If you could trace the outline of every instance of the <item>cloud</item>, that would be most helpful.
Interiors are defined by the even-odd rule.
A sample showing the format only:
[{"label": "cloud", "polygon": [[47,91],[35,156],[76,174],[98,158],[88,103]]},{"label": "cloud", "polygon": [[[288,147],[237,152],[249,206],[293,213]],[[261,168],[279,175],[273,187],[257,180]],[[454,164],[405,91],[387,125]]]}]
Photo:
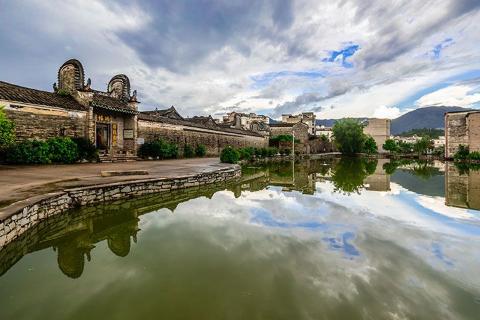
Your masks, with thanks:
[{"label": "cloud", "polygon": [[220,115],[240,101],[245,100],[239,107],[273,116],[280,114],[314,110],[319,117],[370,116],[381,111],[409,108],[404,101],[413,96],[412,103],[424,95],[421,90],[433,87],[453,77],[480,69],[480,34],[475,30],[480,16],[480,2],[458,0],[386,3],[375,1],[345,0],[341,2],[331,2],[308,0],[292,1],[273,0],[225,1],[208,0],[195,2],[152,0],[139,2],[74,2],[56,1],[4,2],[0,11],[2,54],[0,61],[2,80],[50,91],[59,66],[69,58],[79,58],[84,65],[87,77],[92,78],[94,88],[104,90],[108,81],[114,74],[123,73],[129,76],[133,88],[138,90],[142,110],[174,104],[186,116],[210,113]]},{"label": "cloud", "polygon": [[[465,85],[453,85],[448,87],[444,88],[425,95],[416,101],[416,105],[420,107],[429,106],[451,106],[470,107],[479,102],[480,102],[480,92],[475,92],[475,86]],[[479,87],[476,88],[478,90]]]},{"label": "cloud", "polygon": [[375,111],[374,110],[373,117],[380,118],[386,118],[393,119],[399,117],[401,114],[401,112],[399,108],[395,107],[379,106]]}]

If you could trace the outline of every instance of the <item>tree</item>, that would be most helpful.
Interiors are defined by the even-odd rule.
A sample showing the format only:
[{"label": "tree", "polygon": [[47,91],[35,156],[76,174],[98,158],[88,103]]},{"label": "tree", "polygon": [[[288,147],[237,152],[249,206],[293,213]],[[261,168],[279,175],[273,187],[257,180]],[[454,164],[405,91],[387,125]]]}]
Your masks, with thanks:
[{"label": "tree", "polygon": [[392,153],[396,153],[399,149],[397,144],[395,140],[391,139],[387,139],[383,145],[383,149]]},{"label": "tree", "polygon": [[15,126],[12,120],[11,120],[7,118],[2,106],[0,106],[0,151],[6,148],[11,145],[15,142]]},{"label": "tree", "polygon": [[368,136],[365,141],[364,144],[363,151],[368,154],[373,154],[378,153],[378,148],[376,142],[373,137],[369,136]]},{"label": "tree", "polygon": [[416,142],[413,146],[414,151],[418,153],[419,155],[421,154],[425,154],[428,150],[433,148],[433,142],[430,138],[426,137],[422,137],[421,139]]},{"label": "tree", "polygon": [[366,138],[365,134],[363,132],[363,126],[358,120],[354,119],[341,119],[336,122],[332,130],[335,141],[339,150],[344,154],[352,155],[358,153],[362,152]]}]

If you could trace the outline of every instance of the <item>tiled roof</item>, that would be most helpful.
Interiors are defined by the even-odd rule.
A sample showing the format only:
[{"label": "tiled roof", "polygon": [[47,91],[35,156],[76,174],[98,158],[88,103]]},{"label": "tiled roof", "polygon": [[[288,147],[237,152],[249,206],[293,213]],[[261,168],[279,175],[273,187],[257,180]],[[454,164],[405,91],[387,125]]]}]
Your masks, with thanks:
[{"label": "tiled roof", "polygon": [[256,132],[244,130],[231,128],[227,128],[220,126],[213,127],[205,125],[199,122],[191,121],[187,119],[176,119],[160,116],[153,116],[145,112],[140,112],[138,116],[138,120],[143,120],[157,122],[166,123],[176,125],[180,125],[184,126],[204,129],[213,130],[221,132],[238,134],[262,137],[264,137]]},{"label": "tiled roof", "polygon": [[114,98],[102,93],[95,92],[93,96],[92,106],[104,109],[120,112],[134,114],[138,113],[137,111],[130,107],[126,101],[121,99]]},{"label": "tiled roof", "polygon": [[292,127],[297,123],[272,123],[274,124],[270,124],[270,127]]},{"label": "tiled roof", "polygon": [[72,110],[87,110],[88,108],[80,104],[72,96],[63,96],[55,93],[44,91],[23,87],[5,82],[0,81],[0,99],[14,102],[27,103],[62,108]]},{"label": "tiled roof", "polygon": [[157,109],[149,111],[143,111],[142,113],[152,116],[161,116],[176,119],[183,119],[183,118],[176,110],[173,106],[167,109]]}]

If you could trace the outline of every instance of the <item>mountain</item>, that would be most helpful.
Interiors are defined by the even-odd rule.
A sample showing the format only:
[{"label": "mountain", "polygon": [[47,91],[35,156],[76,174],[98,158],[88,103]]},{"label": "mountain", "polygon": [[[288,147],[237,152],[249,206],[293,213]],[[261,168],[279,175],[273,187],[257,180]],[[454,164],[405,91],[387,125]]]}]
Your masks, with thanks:
[{"label": "mountain", "polygon": [[[316,125],[318,126],[333,127],[333,126],[338,119],[316,119]],[[367,119],[368,118],[354,118],[360,121],[363,121]]]},{"label": "mountain", "polygon": [[419,108],[404,114],[397,118],[392,120],[391,127],[391,135],[397,135],[403,132],[408,131],[412,129],[420,129],[424,128],[443,129],[444,127],[444,114],[447,112],[461,111],[465,111],[472,110],[467,108],[457,107],[440,106],[436,107],[425,107]]},{"label": "mountain", "polygon": [[269,117],[269,123],[272,124],[276,124],[282,122],[280,121],[274,120],[273,118]]}]

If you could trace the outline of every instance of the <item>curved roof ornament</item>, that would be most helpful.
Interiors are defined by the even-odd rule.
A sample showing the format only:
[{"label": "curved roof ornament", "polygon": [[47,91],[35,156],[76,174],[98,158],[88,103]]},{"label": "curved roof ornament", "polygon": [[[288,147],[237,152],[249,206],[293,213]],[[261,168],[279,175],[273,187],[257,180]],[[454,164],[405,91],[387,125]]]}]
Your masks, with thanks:
[{"label": "curved roof ornament", "polygon": [[75,59],[71,59],[64,62],[60,68],[59,68],[57,76],[58,84],[59,89],[71,89],[82,90],[84,86],[84,79],[85,75],[83,66],[79,60]]},{"label": "curved roof ornament", "polygon": [[119,75],[116,75],[109,81],[107,91],[110,95],[120,99],[130,100],[130,83],[129,79],[126,75],[122,74],[117,74]]}]

